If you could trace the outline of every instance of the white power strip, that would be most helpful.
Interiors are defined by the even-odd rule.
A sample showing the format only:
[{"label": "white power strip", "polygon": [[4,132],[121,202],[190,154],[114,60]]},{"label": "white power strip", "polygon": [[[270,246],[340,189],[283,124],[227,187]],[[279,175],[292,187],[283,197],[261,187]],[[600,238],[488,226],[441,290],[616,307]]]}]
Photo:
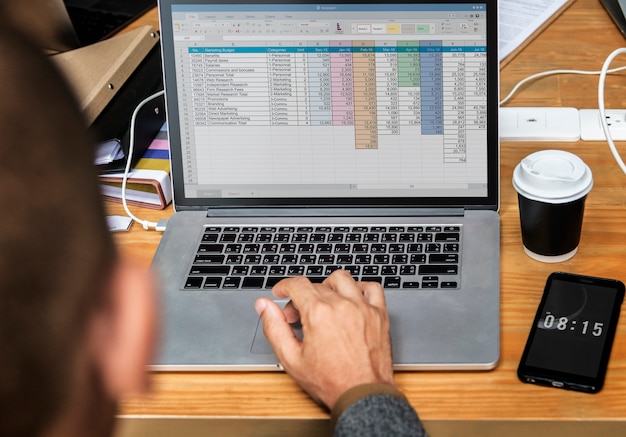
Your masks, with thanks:
[{"label": "white power strip", "polygon": [[578,141],[581,135],[579,111],[575,108],[545,107],[501,107],[499,112],[500,118],[499,124],[500,132],[500,140],[505,141]]},{"label": "white power strip", "polygon": [[[602,127],[599,110],[595,109],[580,109],[580,119],[581,139],[585,141],[606,141],[606,137]],[[608,109],[605,111],[607,122],[611,136],[614,141],[626,140],[626,110],[612,110]]]}]

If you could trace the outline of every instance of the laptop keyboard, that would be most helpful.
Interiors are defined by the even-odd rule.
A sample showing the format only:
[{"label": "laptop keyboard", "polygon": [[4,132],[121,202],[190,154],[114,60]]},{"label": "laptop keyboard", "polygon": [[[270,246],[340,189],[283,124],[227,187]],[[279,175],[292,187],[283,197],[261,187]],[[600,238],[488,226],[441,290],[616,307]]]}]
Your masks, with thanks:
[{"label": "laptop keyboard", "polygon": [[355,279],[363,281],[377,281],[388,289],[427,289],[440,288],[455,289],[460,286],[462,225],[395,226],[281,226],[210,226],[205,228],[184,288],[189,289],[269,289],[285,277],[306,276],[313,282],[321,282],[334,270],[343,269],[351,273]]}]

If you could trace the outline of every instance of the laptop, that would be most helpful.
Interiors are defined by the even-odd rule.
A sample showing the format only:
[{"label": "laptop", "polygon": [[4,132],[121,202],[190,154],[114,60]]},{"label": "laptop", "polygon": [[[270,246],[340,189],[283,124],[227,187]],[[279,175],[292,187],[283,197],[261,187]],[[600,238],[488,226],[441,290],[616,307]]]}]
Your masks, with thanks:
[{"label": "laptop", "polygon": [[390,319],[394,362],[396,370],[488,370],[499,361],[500,261],[498,100],[499,80],[496,0],[412,0],[387,3],[275,0],[268,3],[252,0],[161,0],[159,4],[175,212],[168,222],[151,266],[161,280],[162,331],[154,370],[281,370],[252,305],[259,296],[271,297],[271,287],[283,277],[303,275],[318,283],[338,267],[349,271],[356,279],[380,282],[384,287]]},{"label": "laptop", "polygon": [[89,45],[107,38],[142,15],[147,11],[157,5],[157,0],[6,0],[5,11],[13,16],[12,18],[36,40],[41,47],[53,52],[61,52]]}]

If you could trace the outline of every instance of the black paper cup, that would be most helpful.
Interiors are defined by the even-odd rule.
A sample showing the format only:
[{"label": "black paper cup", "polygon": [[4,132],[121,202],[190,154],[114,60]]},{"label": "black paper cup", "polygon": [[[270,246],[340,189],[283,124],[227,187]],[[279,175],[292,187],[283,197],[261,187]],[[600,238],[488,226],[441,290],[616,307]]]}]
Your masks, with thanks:
[{"label": "black paper cup", "polygon": [[518,199],[522,239],[525,253],[535,260],[552,263],[564,261],[574,256],[578,249],[582,228],[585,200],[593,184],[591,171],[581,159],[571,153],[557,150],[547,150],[534,153],[523,159],[513,172],[513,184],[518,193]]}]

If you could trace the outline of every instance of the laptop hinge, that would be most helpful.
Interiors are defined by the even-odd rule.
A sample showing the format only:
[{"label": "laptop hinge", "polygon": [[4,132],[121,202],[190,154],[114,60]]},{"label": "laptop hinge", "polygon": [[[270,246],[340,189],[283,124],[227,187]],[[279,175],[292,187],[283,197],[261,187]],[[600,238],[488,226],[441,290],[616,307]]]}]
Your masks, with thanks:
[{"label": "laptop hinge", "polygon": [[442,216],[464,216],[465,209],[459,207],[453,208],[387,208],[383,207],[379,208],[324,208],[320,207],[300,208],[248,208],[212,208],[206,212],[208,217],[325,217],[329,216],[342,217],[383,217],[402,216],[409,217],[414,216],[419,217]]}]

